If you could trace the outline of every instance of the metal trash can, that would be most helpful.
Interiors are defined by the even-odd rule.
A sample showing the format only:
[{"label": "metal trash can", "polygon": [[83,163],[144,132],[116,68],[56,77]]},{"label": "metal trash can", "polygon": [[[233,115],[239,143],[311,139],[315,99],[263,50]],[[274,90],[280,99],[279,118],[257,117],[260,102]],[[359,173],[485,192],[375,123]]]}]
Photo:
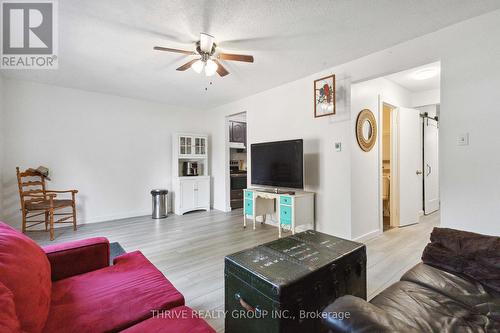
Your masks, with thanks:
[{"label": "metal trash can", "polygon": [[159,219],[166,218],[167,216],[167,210],[166,197],[168,193],[168,190],[162,189],[155,189],[151,191],[152,199],[152,218],[155,219]]}]

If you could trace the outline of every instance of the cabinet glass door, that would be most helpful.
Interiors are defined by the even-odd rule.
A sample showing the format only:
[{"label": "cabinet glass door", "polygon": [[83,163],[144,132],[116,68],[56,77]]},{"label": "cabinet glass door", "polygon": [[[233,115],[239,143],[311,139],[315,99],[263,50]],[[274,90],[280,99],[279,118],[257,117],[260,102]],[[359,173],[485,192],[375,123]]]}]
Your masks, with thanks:
[{"label": "cabinet glass door", "polygon": [[206,153],[206,139],[204,138],[195,138],[195,154],[198,155],[205,155]]},{"label": "cabinet glass door", "polygon": [[192,153],[192,138],[190,137],[180,137],[179,148],[179,154],[182,155],[191,155]]}]

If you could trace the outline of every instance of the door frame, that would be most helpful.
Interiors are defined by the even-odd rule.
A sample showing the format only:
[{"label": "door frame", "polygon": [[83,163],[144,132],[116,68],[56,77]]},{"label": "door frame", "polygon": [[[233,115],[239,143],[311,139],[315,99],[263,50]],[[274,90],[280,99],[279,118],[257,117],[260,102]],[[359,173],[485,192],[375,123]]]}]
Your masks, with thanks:
[{"label": "door frame", "polygon": [[393,107],[391,113],[391,117],[392,133],[394,133],[391,137],[391,162],[394,167],[391,167],[391,185],[390,189],[391,193],[391,213],[395,215],[391,218],[391,227],[400,227],[400,117],[400,109],[397,107]]},{"label": "door frame", "polygon": [[390,139],[391,151],[390,188],[390,195],[391,227],[399,227],[399,143],[400,134],[399,127],[399,108],[391,103],[385,101],[383,97],[379,95],[379,116],[378,133],[380,133],[378,139],[379,152],[378,161],[378,173],[379,189],[378,193],[379,216],[379,227],[380,233],[383,233],[383,202],[382,198],[383,194],[383,173],[382,169],[383,165],[383,132],[384,114],[383,109],[385,105],[391,109],[390,115],[391,117],[391,134]]}]

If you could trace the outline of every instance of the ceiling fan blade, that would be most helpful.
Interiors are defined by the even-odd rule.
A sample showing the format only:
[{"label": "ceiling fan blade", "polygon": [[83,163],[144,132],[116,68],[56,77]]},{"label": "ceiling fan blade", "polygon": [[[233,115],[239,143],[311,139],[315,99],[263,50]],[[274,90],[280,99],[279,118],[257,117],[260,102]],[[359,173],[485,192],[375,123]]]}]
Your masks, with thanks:
[{"label": "ceiling fan blade", "polygon": [[254,59],[253,56],[249,55],[230,54],[226,53],[220,53],[218,56],[219,59],[233,61],[238,61],[254,63]]},{"label": "ceiling fan blade", "polygon": [[210,53],[212,49],[214,41],[214,37],[208,34],[204,33],[200,33],[200,47],[201,51],[208,53]]},{"label": "ceiling fan blade", "polygon": [[197,54],[193,51],[191,51],[176,49],[163,47],[155,46],[154,49],[155,50],[171,52],[185,54],[190,55]]},{"label": "ceiling fan blade", "polygon": [[198,60],[200,59],[194,59],[190,61],[181,66],[176,69],[178,71],[184,71],[190,68],[192,64]]},{"label": "ceiling fan blade", "polygon": [[213,61],[218,65],[217,72],[221,77],[223,77],[229,74],[229,73],[226,68],[222,66],[222,65],[218,60],[214,59]]}]

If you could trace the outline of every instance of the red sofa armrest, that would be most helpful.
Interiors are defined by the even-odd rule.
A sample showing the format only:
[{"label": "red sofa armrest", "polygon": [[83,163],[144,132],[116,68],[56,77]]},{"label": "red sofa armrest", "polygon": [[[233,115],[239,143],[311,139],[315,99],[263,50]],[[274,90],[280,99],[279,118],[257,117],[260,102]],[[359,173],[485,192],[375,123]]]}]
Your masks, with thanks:
[{"label": "red sofa armrest", "polygon": [[97,237],[70,242],[43,247],[51,266],[51,271],[52,281],[55,281],[103,268],[109,266],[110,252],[108,239],[103,237]]}]

